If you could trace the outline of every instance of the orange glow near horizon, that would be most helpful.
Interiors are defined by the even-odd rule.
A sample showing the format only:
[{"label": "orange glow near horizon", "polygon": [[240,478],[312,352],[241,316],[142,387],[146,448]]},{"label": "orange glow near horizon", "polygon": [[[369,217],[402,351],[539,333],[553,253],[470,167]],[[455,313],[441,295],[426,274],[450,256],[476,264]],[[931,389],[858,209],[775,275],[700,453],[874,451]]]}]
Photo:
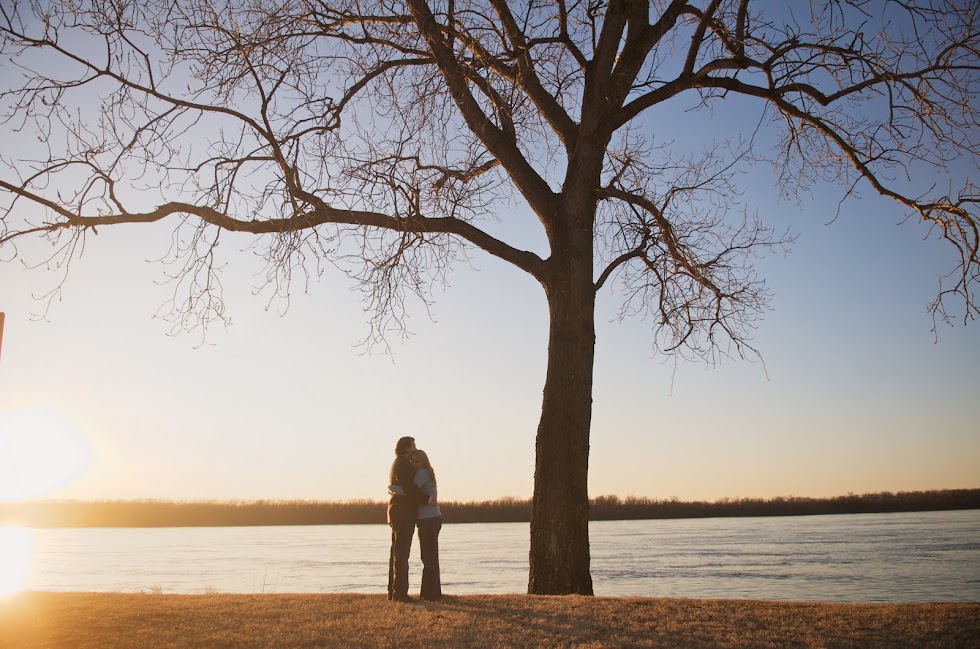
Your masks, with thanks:
[{"label": "orange glow near horizon", "polygon": [[0,526],[0,596],[12,595],[23,589],[26,583],[33,556],[32,540],[29,530],[16,525]]},{"label": "orange glow near horizon", "polygon": [[75,481],[87,472],[93,463],[92,449],[83,431],[70,419],[49,406],[36,406],[0,413],[0,501],[20,501],[47,497],[57,490]]}]

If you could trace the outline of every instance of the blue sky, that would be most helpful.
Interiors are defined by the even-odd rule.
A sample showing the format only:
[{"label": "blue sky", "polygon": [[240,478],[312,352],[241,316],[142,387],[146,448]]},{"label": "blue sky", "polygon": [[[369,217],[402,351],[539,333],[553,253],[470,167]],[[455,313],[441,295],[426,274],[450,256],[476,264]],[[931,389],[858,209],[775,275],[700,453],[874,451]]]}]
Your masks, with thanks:
[{"label": "blue sky", "polygon": [[[543,293],[533,281],[494,259],[475,255],[475,269],[459,267],[428,318],[422,308],[413,309],[412,337],[392,342],[392,355],[368,354],[355,344],[368,332],[358,296],[342,276],[331,275],[294,296],[284,316],[251,291],[256,269],[248,253],[229,254],[225,281],[232,326],[213,330],[203,346],[198,332],[168,337],[169,324],[151,316],[168,297],[160,265],[146,262],[164,253],[169,235],[166,226],[107,228],[91,240],[45,322],[31,319],[43,306],[31,298],[54,285],[55,274],[0,263],[1,308],[7,315],[0,369],[0,443],[8,444],[3,459],[20,465],[21,483],[0,483],[0,499],[24,497],[228,499],[282,498],[327,499],[382,498],[393,442],[404,433],[414,435],[438,468],[444,498],[468,500],[531,495],[534,439],[544,375],[547,322]],[[761,320],[754,340],[765,362],[731,360],[714,367],[653,355],[648,325],[640,320],[615,321],[617,301],[611,289],[599,295],[590,493],[704,499],[976,487],[980,464],[975,398],[980,381],[980,348],[975,327],[940,327],[936,343],[925,308],[948,261],[941,244],[924,240],[918,224],[895,225],[902,214],[886,201],[867,196],[850,202],[830,225],[828,205],[757,202],[761,216],[791,225],[799,237],[790,254],[764,259],[759,266],[774,292],[772,308]],[[64,476],[40,477],[44,465],[79,477],[64,484]],[[29,421],[32,438],[46,440],[40,450],[22,441]]]},{"label": "blue sky", "polygon": [[[40,321],[45,304],[34,299],[57,285],[57,273],[0,257],[0,308],[7,316],[0,363],[0,500],[24,498],[329,499],[384,498],[393,445],[400,435],[414,435],[439,472],[441,497],[455,501],[531,495],[534,443],[546,363],[547,311],[542,290],[530,277],[476,251],[472,267],[457,266],[429,315],[414,304],[408,339],[391,339],[392,355],[368,354],[355,344],[367,336],[367,316],[348,279],[330,271],[308,291],[296,286],[288,307],[253,293],[260,269],[243,236],[223,238],[225,296],[232,325],[213,329],[203,345],[199,331],[168,337],[169,324],[152,316],[170,296],[160,259],[170,246],[170,225],[103,227],[72,267],[62,295]],[[758,165],[741,178],[744,202],[779,232],[788,226],[798,237],[789,254],[766,257],[756,265],[773,292],[772,309],[762,315],[753,339],[765,362],[727,359],[715,367],[654,355],[649,322],[615,319],[619,303],[613,283],[598,294],[596,366],[590,466],[590,493],[688,499],[799,496],[980,486],[980,438],[976,402],[980,379],[980,340],[976,326],[940,326],[936,340],[926,308],[953,259],[919,222],[903,223],[902,209],[862,188],[836,214],[840,188],[819,185],[796,201],[780,201],[772,170]],[[727,100],[712,112],[651,114],[647,128],[687,150],[755,126],[754,104]],[[543,239],[530,215],[518,205],[493,230],[518,247],[542,252]],[[911,179],[893,178],[896,187],[929,186],[936,177],[916,174]],[[976,175],[975,164],[964,163],[954,175]],[[25,243],[19,250],[36,260],[36,246]]]}]

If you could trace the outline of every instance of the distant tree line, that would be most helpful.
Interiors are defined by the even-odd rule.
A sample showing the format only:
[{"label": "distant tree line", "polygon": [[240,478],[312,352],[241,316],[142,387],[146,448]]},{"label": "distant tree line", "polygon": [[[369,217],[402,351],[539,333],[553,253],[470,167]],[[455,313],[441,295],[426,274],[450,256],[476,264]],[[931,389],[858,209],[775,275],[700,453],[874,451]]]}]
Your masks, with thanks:
[{"label": "distant tree line", "polygon": [[[108,501],[44,501],[0,503],[0,524],[19,524],[35,527],[194,527],[353,524],[385,524],[386,502],[369,500],[330,501],[278,500],[239,501],[197,501],[193,502],[158,500]],[[951,489],[912,492],[853,494],[828,498],[782,497],[767,499],[721,499],[713,502],[633,497],[600,496],[590,500],[590,520],[621,520],[814,515],[980,509],[980,489]],[[474,502],[440,502],[445,523],[526,522],[530,521],[531,499],[506,498]]]},{"label": "distant tree line", "polygon": [[590,519],[595,520],[668,519],[677,518],[782,516],[902,512],[980,509],[980,489],[957,489],[890,493],[886,492],[855,494],[826,498],[816,498],[789,496],[766,499],[743,498],[739,499],[724,498],[713,502],[696,501],[686,502],[673,498],[666,500],[653,500],[645,498],[601,496],[591,500]]}]

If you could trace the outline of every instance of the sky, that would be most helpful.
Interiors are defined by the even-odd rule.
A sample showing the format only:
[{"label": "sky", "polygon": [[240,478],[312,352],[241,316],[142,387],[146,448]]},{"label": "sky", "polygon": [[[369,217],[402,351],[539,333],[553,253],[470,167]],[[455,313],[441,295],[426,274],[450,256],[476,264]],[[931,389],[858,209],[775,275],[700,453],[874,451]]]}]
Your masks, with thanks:
[{"label": "sky", "polygon": [[[58,273],[0,257],[0,310],[6,314],[0,361],[0,501],[44,498],[224,500],[285,499],[333,500],[383,499],[395,440],[411,434],[434,463],[443,500],[479,500],[532,495],[534,443],[546,363],[547,309],[540,285],[504,263],[474,251],[473,267],[457,266],[429,313],[418,304],[411,308],[410,337],[390,339],[391,354],[363,349],[368,316],[350,282],[336,271],[294,291],[287,307],[254,292],[260,269],[243,236],[224,238],[224,285],[231,325],[171,336],[169,323],[153,316],[171,295],[159,260],[169,248],[171,227],[166,224],[103,227],[73,264],[61,295],[46,311],[42,296],[58,284]],[[716,366],[654,354],[650,322],[615,319],[620,303],[613,284],[598,293],[596,360],[589,480],[590,494],[704,500],[980,487],[980,433],[976,402],[980,380],[979,325],[934,326],[926,308],[952,261],[951,253],[893,204],[862,188],[837,211],[840,190],[821,186],[793,201],[780,200],[771,170],[748,168],[745,199],[767,223],[798,236],[789,253],[769,256],[756,264],[774,295],[753,336],[763,360],[726,359]],[[499,234],[519,247],[540,251],[542,240],[526,210],[518,206],[504,216]],[[675,138],[726,132],[729,116],[714,113],[710,122],[691,127],[669,124]]]},{"label": "sky", "polygon": [[[411,434],[434,462],[445,500],[479,500],[532,494],[534,438],[544,377],[547,317],[543,294],[534,282],[494,259],[476,256],[475,267],[458,267],[431,312],[414,308],[409,339],[393,341],[390,356],[356,345],[367,333],[366,314],[346,278],[333,274],[293,297],[284,316],[252,291],[255,270],[246,252],[230,256],[225,280],[232,325],[211,330],[203,345],[199,331],[170,337],[169,324],[152,316],[169,295],[156,259],[166,248],[168,229],[137,227],[107,228],[91,240],[45,320],[35,319],[44,306],[34,298],[53,286],[56,274],[0,263],[0,308],[7,314],[0,361],[0,501],[33,498],[112,499],[382,499],[394,442]],[[754,336],[764,361],[727,360],[715,367],[653,355],[649,324],[639,320],[617,321],[615,292],[604,289],[598,297],[596,367],[590,461],[590,494],[712,500],[725,497],[825,496],[866,492],[978,487],[980,440],[976,415],[980,357],[976,326],[939,327],[937,340],[926,308],[948,259],[941,245],[925,240],[916,224],[895,226],[901,213],[877,198],[853,200],[832,224],[811,205],[764,204],[799,235],[789,255],[764,259],[760,268],[775,295]]]}]

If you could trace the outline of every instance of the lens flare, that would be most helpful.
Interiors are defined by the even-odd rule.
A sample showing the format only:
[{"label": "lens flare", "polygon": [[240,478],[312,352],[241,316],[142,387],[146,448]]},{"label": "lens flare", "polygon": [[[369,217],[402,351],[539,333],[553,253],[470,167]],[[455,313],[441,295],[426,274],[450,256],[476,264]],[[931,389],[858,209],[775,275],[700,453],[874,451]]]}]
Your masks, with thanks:
[{"label": "lens flare", "polygon": [[48,405],[0,412],[0,501],[16,501],[43,498],[75,481],[88,471],[93,462],[93,450],[84,432],[72,420]]},{"label": "lens flare", "polygon": [[33,555],[32,537],[28,529],[14,525],[0,526],[0,596],[8,596],[16,593],[23,589],[26,583]]}]

